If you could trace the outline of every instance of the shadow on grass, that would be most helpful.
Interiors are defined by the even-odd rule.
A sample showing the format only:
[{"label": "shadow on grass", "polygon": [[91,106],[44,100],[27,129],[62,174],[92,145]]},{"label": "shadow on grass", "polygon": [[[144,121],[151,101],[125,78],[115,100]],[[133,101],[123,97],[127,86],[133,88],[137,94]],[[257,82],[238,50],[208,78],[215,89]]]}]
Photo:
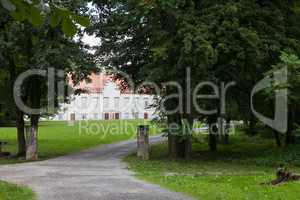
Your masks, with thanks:
[{"label": "shadow on grass", "polygon": [[201,139],[197,138],[193,145],[193,152],[192,159],[188,162],[181,160],[171,161],[168,159],[167,144],[157,145],[152,148],[151,157],[152,161],[166,162],[167,164],[174,163],[190,165],[200,165],[204,163],[210,163],[209,166],[218,165],[230,165],[234,168],[238,168],[238,166],[248,167],[253,169],[258,168],[262,168],[274,171],[279,167],[284,166],[292,168],[296,168],[300,167],[300,145],[296,145],[289,147],[280,148],[275,145],[273,140],[259,137],[249,137],[245,135],[237,135],[230,138],[230,145],[225,145],[219,144],[217,152],[212,152],[208,150],[207,139],[204,135]]}]

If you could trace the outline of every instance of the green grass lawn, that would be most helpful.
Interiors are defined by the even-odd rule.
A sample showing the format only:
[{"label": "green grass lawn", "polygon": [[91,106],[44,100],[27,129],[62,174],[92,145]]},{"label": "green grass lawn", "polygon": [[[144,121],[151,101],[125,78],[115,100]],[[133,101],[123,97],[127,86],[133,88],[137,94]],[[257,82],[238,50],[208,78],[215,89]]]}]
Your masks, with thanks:
[{"label": "green grass lawn", "polygon": [[138,160],[134,154],[125,159],[129,163],[130,169],[136,172],[137,177],[170,189],[174,191],[181,192],[200,200],[296,200],[300,199],[300,182],[288,183],[276,186],[262,185],[261,183],[269,182],[275,178],[275,172],[278,167],[282,165],[287,166],[295,173],[300,174],[300,145],[289,148],[278,149],[274,144],[273,140],[267,139],[263,139],[260,137],[249,137],[243,134],[239,134],[231,137],[231,144],[227,146],[223,145],[219,146],[219,152],[213,153],[208,151],[207,140],[206,136],[199,137],[193,146],[194,152],[192,161],[171,161],[167,159],[167,148],[166,144],[157,145],[152,148],[151,161],[144,161]]},{"label": "green grass lawn", "polygon": [[[38,137],[39,157],[41,160],[59,156],[68,154],[102,144],[107,144],[132,138],[135,138],[136,134],[137,125],[147,124],[151,124],[151,134],[159,132],[158,127],[147,121],[139,120],[119,120],[117,121],[87,121],[70,123],[66,122],[41,122],[40,124]],[[9,145],[7,145],[3,150],[15,154],[17,150],[16,135],[16,128],[0,128],[0,140],[7,141]],[[19,162],[18,160],[12,159],[0,159],[0,164],[5,164]]]},{"label": "green grass lawn", "polygon": [[0,181],[0,199],[3,200],[34,200],[35,198],[35,196],[33,192],[29,189],[28,188],[15,185]]},{"label": "green grass lawn", "polygon": [[[147,121],[139,120],[119,120],[117,121],[89,121],[69,123],[67,122],[41,122],[40,125],[38,137],[39,155],[40,160],[51,158],[68,154],[99,145],[106,144],[129,139],[136,137],[136,130],[138,125],[146,124],[150,125],[150,134],[154,134],[160,131],[157,126]],[[0,200],[34,200],[34,193],[28,188],[14,185],[3,182],[0,181]],[[16,129],[11,127],[5,127],[7,128],[0,127],[0,141],[8,141],[8,145],[2,150],[15,154],[17,152]],[[21,162],[21,160],[13,159],[0,159],[0,164],[11,164]]]}]

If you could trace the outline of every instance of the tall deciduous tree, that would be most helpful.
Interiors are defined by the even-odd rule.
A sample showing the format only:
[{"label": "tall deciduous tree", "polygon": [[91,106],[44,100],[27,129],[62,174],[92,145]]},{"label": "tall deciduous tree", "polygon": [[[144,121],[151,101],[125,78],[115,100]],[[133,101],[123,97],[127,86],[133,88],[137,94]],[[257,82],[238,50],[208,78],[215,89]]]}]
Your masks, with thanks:
[{"label": "tall deciduous tree", "polygon": [[[90,30],[103,40],[98,49],[99,59],[106,65],[120,69],[130,74],[137,83],[144,81],[153,81],[165,89],[161,96],[168,109],[178,108],[177,112],[167,115],[169,124],[176,123],[180,128],[169,134],[170,152],[173,158],[182,155],[189,158],[190,135],[184,135],[184,121],[192,123],[194,118],[207,118],[210,124],[214,124],[219,116],[224,117],[220,110],[214,115],[207,116],[200,113],[192,106],[186,109],[193,90],[199,82],[210,81],[217,83],[235,81],[237,86],[230,92],[233,97],[228,99],[232,105],[237,105],[241,114],[237,115],[233,112],[233,119],[242,118],[253,131],[256,121],[250,110],[250,92],[257,82],[263,78],[266,71],[270,70],[272,65],[278,63],[281,49],[290,48],[299,55],[299,33],[298,22],[299,14],[299,1],[269,1],[241,0],[237,1],[205,0],[200,1],[192,0],[155,0],[104,1],[96,0],[94,2],[100,13],[94,17],[94,24]],[[183,93],[175,98],[163,99],[167,96],[178,92],[176,87],[165,87],[161,84],[171,81],[176,81],[183,87]],[[220,101],[202,101],[197,102],[203,107],[208,109],[219,107]],[[211,150],[216,150],[217,146],[216,137],[213,132],[209,134]],[[261,97],[257,106],[264,110],[266,106],[262,107],[265,97]],[[208,87],[198,92],[206,94],[212,94]],[[186,77],[186,73],[190,70],[191,82]]]},{"label": "tall deciduous tree", "polygon": [[[88,75],[94,67],[91,55],[86,50],[84,45],[79,41],[77,42],[67,36],[73,36],[77,32],[77,28],[67,34],[68,30],[62,31],[57,25],[72,27],[73,22],[66,22],[61,18],[53,20],[56,10],[50,10],[50,13],[43,13],[44,23],[38,26],[32,23],[26,22],[19,22],[9,15],[8,11],[0,7],[0,12],[5,17],[1,19],[1,27],[0,31],[1,45],[1,50],[0,54],[3,61],[4,70],[9,74],[10,82],[10,94],[12,95],[14,82],[20,73],[30,69],[35,69],[46,70],[53,67],[56,70],[63,70],[67,73],[72,73],[73,77],[76,81],[80,80]],[[25,81],[19,94],[21,98],[26,104],[32,108],[40,108],[44,103],[47,98],[47,79],[36,76],[31,76]],[[36,114],[24,113],[22,109],[16,106],[16,119],[18,132],[19,150],[19,155],[24,155],[25,151],[24,122],[24,115],[30,115],[31,123],[31,131],[29,134],[35,136],[31,138],[36,138],[38,130],[38,125],[40,114]],[[67,11],[72,13],[79,18],[84,21],[85,18],[80,18],[80,14],[87,10],[85,1],[77,1],[61,5],[68,9]],[[52,98],[56,98],[58,94],[57,87],[58,81],[66,81],[66,73],[62,80],[56,79],[54,93]],[[33,151],[28,155],[28,159],[37,159],[37,147],[34,146]],[[33,141],[35,145],[37,144],[37,141]]]},{"label": "tall deciduous tree", "polygon": [[[275,84],[272,89],[271,92],[273,92],[279,89],[287,88],[288,90],[288,125],[287,132],[285,138],[285,144],[288,145],[295,143],[295,135],[294,131],[296,130],[296,119],[297,107],[299,106],[300,98],[299,89],[300,91],[300,59],[295,55],[296,54],[283,52],[281,56],[280,57],[280,61],[278,64],[274,65],[272,69],[269,73],[270,74],[271,74],[279,70],[286,69],[287,69],[287,78],[288,82],[286,84],[282,85],[277,85]],[[277,138],[277,144],[282,144],[279,140],[279,136],[277,135],[276,140]],[[273,96],[268,93],[272,99]]]}]

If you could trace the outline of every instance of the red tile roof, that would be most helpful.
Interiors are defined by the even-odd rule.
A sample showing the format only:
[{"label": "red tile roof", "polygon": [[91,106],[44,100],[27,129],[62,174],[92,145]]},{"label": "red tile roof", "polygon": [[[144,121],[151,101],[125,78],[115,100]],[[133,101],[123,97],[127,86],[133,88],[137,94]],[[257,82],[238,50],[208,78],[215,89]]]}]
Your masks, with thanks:
[{"label": "red tile roof", "polygon": [[102,73],[99,74],[93,73],[88,77],[91,80],[85,80],[76,85],[74,85],[72,80],[70,78],[69,81],[69,85],[75,90],[82,90],[88,93],[102,93],[105,87],[108,82],[115,82],[119,88],[122,93],[130,93],[129,91],[125,89],[125,90],[122,89],[122,85],[120,81],[116,80],[114,80],[112,75],[106,75]]}]

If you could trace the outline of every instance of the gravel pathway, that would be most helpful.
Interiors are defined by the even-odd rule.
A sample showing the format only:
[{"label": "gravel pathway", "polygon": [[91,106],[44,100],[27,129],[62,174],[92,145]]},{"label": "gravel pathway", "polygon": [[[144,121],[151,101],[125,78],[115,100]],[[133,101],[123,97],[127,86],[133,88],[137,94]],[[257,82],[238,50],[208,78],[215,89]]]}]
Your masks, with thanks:
[{"label": "gravel pathway", "polygon": [[[122,158],[136,149],[136,141],[126,141],[102,146],[71,155],[45,161],[39,162],[11,165],[0,166],[0,179],[12,183],[20,184],[29,186],[37,194],[38,200],[190,200],[190,199],[178,193],[174,193],[161,188],[161,187],[138,180],[133,175],[133,173],[128,170],[126,164],[122,162]],[[157,136],[150,139],[152,144],[163,141],[161,137]]]}]

